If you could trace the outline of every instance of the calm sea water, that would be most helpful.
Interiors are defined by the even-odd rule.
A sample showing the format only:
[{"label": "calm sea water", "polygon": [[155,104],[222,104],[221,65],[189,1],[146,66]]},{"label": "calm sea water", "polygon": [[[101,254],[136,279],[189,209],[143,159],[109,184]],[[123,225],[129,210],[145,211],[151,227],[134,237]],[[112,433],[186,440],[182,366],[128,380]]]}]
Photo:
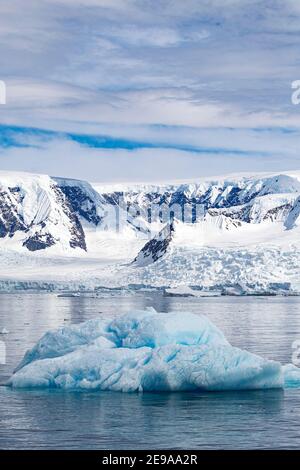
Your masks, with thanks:
[{"label": "calm sea water", "polygon": [[[127,394],[108,392],[83,393],[55,391],[13,391],[1,385],[0,390],[0,449],[203,449],[300,448],[300,390],[284,390],[214,393]],[[3,385],[27,349],[31,347],[46,330],[65,324],[77,323],[99,316],[114,316],[132,309],[152,306],[161,311],[188,311],[205,314],[222,329],[232,344],[283,363],[291,362],[293,340],[300,339],[300,298],[209,298],[203,299],[181,298],[165,298],[156,293],[129,297],[91,298],[59,298],[54,294],[0,294],[0,332],[4,326],[10,334],[0,336],[0,340],[5,341],[7,350],[7,364],[0,367],[0,383]]]}]

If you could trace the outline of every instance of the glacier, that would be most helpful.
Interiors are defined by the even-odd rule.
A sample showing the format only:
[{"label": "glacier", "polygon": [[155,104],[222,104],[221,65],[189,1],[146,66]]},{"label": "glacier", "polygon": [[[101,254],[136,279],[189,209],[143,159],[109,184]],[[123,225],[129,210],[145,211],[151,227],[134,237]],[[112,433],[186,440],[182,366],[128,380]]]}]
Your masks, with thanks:
[{"label": "glacier", "polygon": [[[110,186],[59,177],[0,171],[0,254],[1,260],[0,291],[41,290],[60,292],[94,292],[96,296],[102,288],[127,289],[136,290],[136,286],[159,289],[177,289],[196,295],[193,286],[203,293],[220,292],[224,295],[300,295],[300,172],[292,172],[281,174],[236,175],[208,180],[200,179],[195,182],[129,185],[123,184]],[[176,217],[167,223],[154,211],[149,214],[152,204],[169,209],[176,205],[180,212],[186,212],[191,216],[183,221]],[[116,230],[114,214],[118,214],[124,223]],[[195,205],[203,208],[204,213],[195,220]]]},{"label": "glacier", "polygon": [[254,354],[230,345],[224,335],[206,316],[182,312],[159,313],[150,308],[144,311],[135,311],[110,319],[101,318],[47,332],[25,356],[10,379],[8,385],[14,388],[54,388],[66,390],[105,390],[126,392],[201,391],[241,390],[300,387],[300,369],[291,364],[283,366],[278,362],[267,360]]}]

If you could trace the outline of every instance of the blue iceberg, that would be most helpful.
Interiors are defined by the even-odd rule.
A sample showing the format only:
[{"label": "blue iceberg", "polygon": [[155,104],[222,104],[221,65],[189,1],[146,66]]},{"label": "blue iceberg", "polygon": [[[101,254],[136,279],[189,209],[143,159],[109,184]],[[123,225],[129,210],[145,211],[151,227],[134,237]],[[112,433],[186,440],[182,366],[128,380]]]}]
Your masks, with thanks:
[{"label": "blue iceberg", "polygon": [[283,366],[278,362],[264,359],[256,355],[230,345],[221,331],[204,315],[196,315],[184,312],[159,313],[152,309],[144,311],[135,311],[111,320],[96,319],[77,325],[65,327],[46,333],[32,349],[26,353],[22,361],[9,381],[9,385],[16,388],[56,388],[78,390],[106,390],[128,392],[145,391],[181,391],[204,390],[209,391],[300,387],[300,369],[292,365]]}]

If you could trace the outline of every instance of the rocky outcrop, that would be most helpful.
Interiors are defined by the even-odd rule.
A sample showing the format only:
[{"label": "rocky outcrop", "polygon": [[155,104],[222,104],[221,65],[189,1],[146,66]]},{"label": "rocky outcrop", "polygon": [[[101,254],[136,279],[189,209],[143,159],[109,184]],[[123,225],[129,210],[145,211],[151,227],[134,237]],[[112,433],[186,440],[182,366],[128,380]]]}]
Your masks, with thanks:
[{"label": "rocky outcrop", "polygon": [[174,222],[170,223],[172,224],[167,224],[157,235],[145,244],[145,245],[134,260],[133,263],[139,266],[144,266],[153,263],[157,261],[165,255],[169,247],[172,240],[175,229],[174,228]]}]

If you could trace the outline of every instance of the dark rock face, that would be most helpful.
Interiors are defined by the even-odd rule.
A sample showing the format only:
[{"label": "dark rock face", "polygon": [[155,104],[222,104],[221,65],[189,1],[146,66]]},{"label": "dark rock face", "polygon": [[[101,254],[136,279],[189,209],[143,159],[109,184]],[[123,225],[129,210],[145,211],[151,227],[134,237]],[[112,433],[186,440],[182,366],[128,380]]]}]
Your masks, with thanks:
[{"label": "dark rock face", "polygon": [[122,192],[113,192],[115,193],[103,194],[103,196],[104,198],[107,203],[113,205],[119,205],[121,197],[123,197],[124,193]]},{"label": "dark rock face", "polygon": [[[24,241],[23,245],[30,251],[36,251],[45,249],[56,244],[57,240],[53,236],[47,229],[47,219],[36,225],[33,222],[29,225],[25,224],[24,220],[21,214],[20,205],[22,204],[23,196],[20,187],[13,187],[0,191],[0,238],[8,237],[13,237],[16,232],[21,231],[25,233],[33,233]],[[56,199],[62,210],[69,220],[70,228],[70,239],[69,243],[71,248],[80,248],[86,251],[86,243],[84,231],[80,222],[79,217],[74,208],[75,203],[74,199],[72,205],[65,193],[54,183],[50,190],[54,191]],[[91,212],[91,220],[93,220],[93,209]],[[87,211],[84,218],[88,218]]]},{"label": "dark rock face", "polygon": [[[86,239],[82,223],[86,221],[95,227],[100,226],[105,219],[105,211],[107,203],[127,211],[127,223],[137,231],[150,234],[148,223],[159,222],[169,225],[169,234],[161,234],[149,241],[143,249],[146,257],[151,255],[154,261],[160,258],[168,248],[173,229],[172,221],[176,219],[193,224],[208,214],[215,216],[223,215],[229,218],[228,227],[241,225],[242,222],[257,223],[263,220],[284,221],[293,208],[293,199],[276,203],[276,198],[270,208],[266,207],[265,212],[259,214],[256,205],[257,197],[285,192],[300,192],[300,183],[286,177],[279,176],[263,180],[252,180],[229,182],[216,182],[190,185],[184,184],[179,186],[169,185],[162,188],[155,186],[147,186],[108,193],[99,195],[88,183],[58,178],[51,179],[45,190],[37,184],[32,186],[33,202],[41,196],[34,191],[46,192],[45,199],[49,196],[49,207],[45,209],[42,202],[38,212],[44,220],[37,216],[31,223],[26,223],[23,216],[23,199],[28,189],[23,190],[22,183],[13,184],[9,187],[0,185],[0,238],[13,237],[16,232],[23,232],[28,235],[23,245],[31,251],[41,250],[58,243],[62,240],[73,248],[87,250]],[[63,237],[54,235],[53,227],[62,223]],[[293,215],[299,217],[299,211],[294,209]],[[53,212],[51,203],[55,202]]]},{"label": "dark rock face", "polygon": [[47,233],[43,234],[40,234],[36,232],[36,233],[28,238],[23,244],[28,250],[33,252],[34,251],[42,250],[54,245],[55,241],[51,234]]},{"label": "dark rock face", "polygon": [[133,263],[139,263],[139,261],[148,260],[151,262],[155,262],[165,255],[172,240],[174,232],[174,224],[172,223],[166,226],[160,231],[158,235],[145,244],[145,245],[134,260]]},{"label": "dark rock face", "polygon": [[[5,191],[0,191],[0,238],[6,237],[7,235],[11,237],[18,231],[26,231],[27,227],[25,225],[22,217],[18,214],[17,209],[18,199],[19,193],[16,191],[10,189],[9,192]],[[15,196],[15,191],[17,194],[17,199]]]},{"label": "dark rock face", "polygon": [[285,204],[280,206],[279,206],[269,210],[264,217],[264,221],[265,220],[275,221],[277,216],[281,213],[283,217],[287,217],[290,212],[292,209],[292,204]]},{"label": "dark rock face", "polygon": [[[237,210],[232,210],[232,208],[225,209],[219,210],[218,213],[226,216],[232,218],[230,219],[242,221],[248,223],[253,223],[254,219],[252,213],[251,214],[252,208],[252,203],[247,204],[242,206]],[[277,221],[279,216],[283,221],[287,217],[292,208],[292,204],[287,203],[282,205],[277,206],[270,209],[263,215],[261,220],[268,220],[272,222]],[[217,215],[217,212],[210,210],[207,211],[213,215]]]},{"label": "dark rock face", "polygon": [[[264,183],[259,190],[245,189],[237,184],[230,186],[227,182],[222,185],[213,184],[208,188],[195,188],[189,189],[184,185],[176,188],[172,191],[168,189],[164,193],[152,192],[139,193],[135,191],[129,192],[118,192],[103,194],[104,199],[110,204],[119,205],[125,209],[130,209],[132,214],[136,213],[136,216],[140,215],[150,223],[159,220],[166,223],[173,221],[171,212],[169,220],[162,220],[157,208],[164,205],[170,208],[176,207],[175,219],[194,223],[202,219],[205,214],[214,211],[214,215],[223,215],[242,222],[251,223],[256,222],[252,214],[252,206],[260,195],[274,194],[273,188]],[[282,219],[287,216],[292,206],[288,203],[270,209],[264,216],[264,220],[275,221],[280,215]],[[131,222],[134,226],[134,220],[135,216],[133,215]],[[157,206],[154,213],[153,205]],[[199,211],[200,206],[203,210]]]},{"label": "dark rock face", "polygon": [[176,218],[184,221],[187,212],[191,218],[190,222],[195,223],[199,218],[199,214],[197,214],[197,207],[202,206],[205,213],[210,209],[224,209],[249,203],[258,195],[253,193],[247,197],[244,195],[242,200],[243,191],[239,186],[234,186],[225,193],[227,186],[225,185],[219,187],[213,186],[203,191],[196,192],[193,194],[180,187],[174,190],[174,192],[168,191],[164,193],[150,192],[143,193],[143,202],[141,206],[140,193],[134,192],[117,192],[103,195],[105,199],[109,204],[120,205],[121,201],[127,201],[127,207],[133,208],[138,212],[149,222],[154,221],[158,218],[151,210],[151,205],[159,206],[164,205],[171,208],[175,206],[177,210],[176,214]]},{"label": "dark rock face", "polygon": [[71,238],[69,243],[71,248],[80,248],[87,252],[85,234],[79,219],[74,209],[74,208],[69,199],[66,195],[62,190],[62,189],[56,186],[53,186],[53,190],[55,191],[57,200],[63,209],[64,212],[67,216],[71,224],[71,230],[70,228]]},{"label": "dark rock face", "polygon": [[288,230],[292,229],[295,225],[298,220],[299,222],[300,216],[300,196],[299,196],[292,207],[285,221],[285,228]]},{"label": "dark rock face", "polygon": [[101,223],[102,218],[97,214],[97,208],[94,201],[78,186],[59,186],[60,191],[64,193],[67,199],[69,204],[74,212],[89,222],[97,226]]}]

